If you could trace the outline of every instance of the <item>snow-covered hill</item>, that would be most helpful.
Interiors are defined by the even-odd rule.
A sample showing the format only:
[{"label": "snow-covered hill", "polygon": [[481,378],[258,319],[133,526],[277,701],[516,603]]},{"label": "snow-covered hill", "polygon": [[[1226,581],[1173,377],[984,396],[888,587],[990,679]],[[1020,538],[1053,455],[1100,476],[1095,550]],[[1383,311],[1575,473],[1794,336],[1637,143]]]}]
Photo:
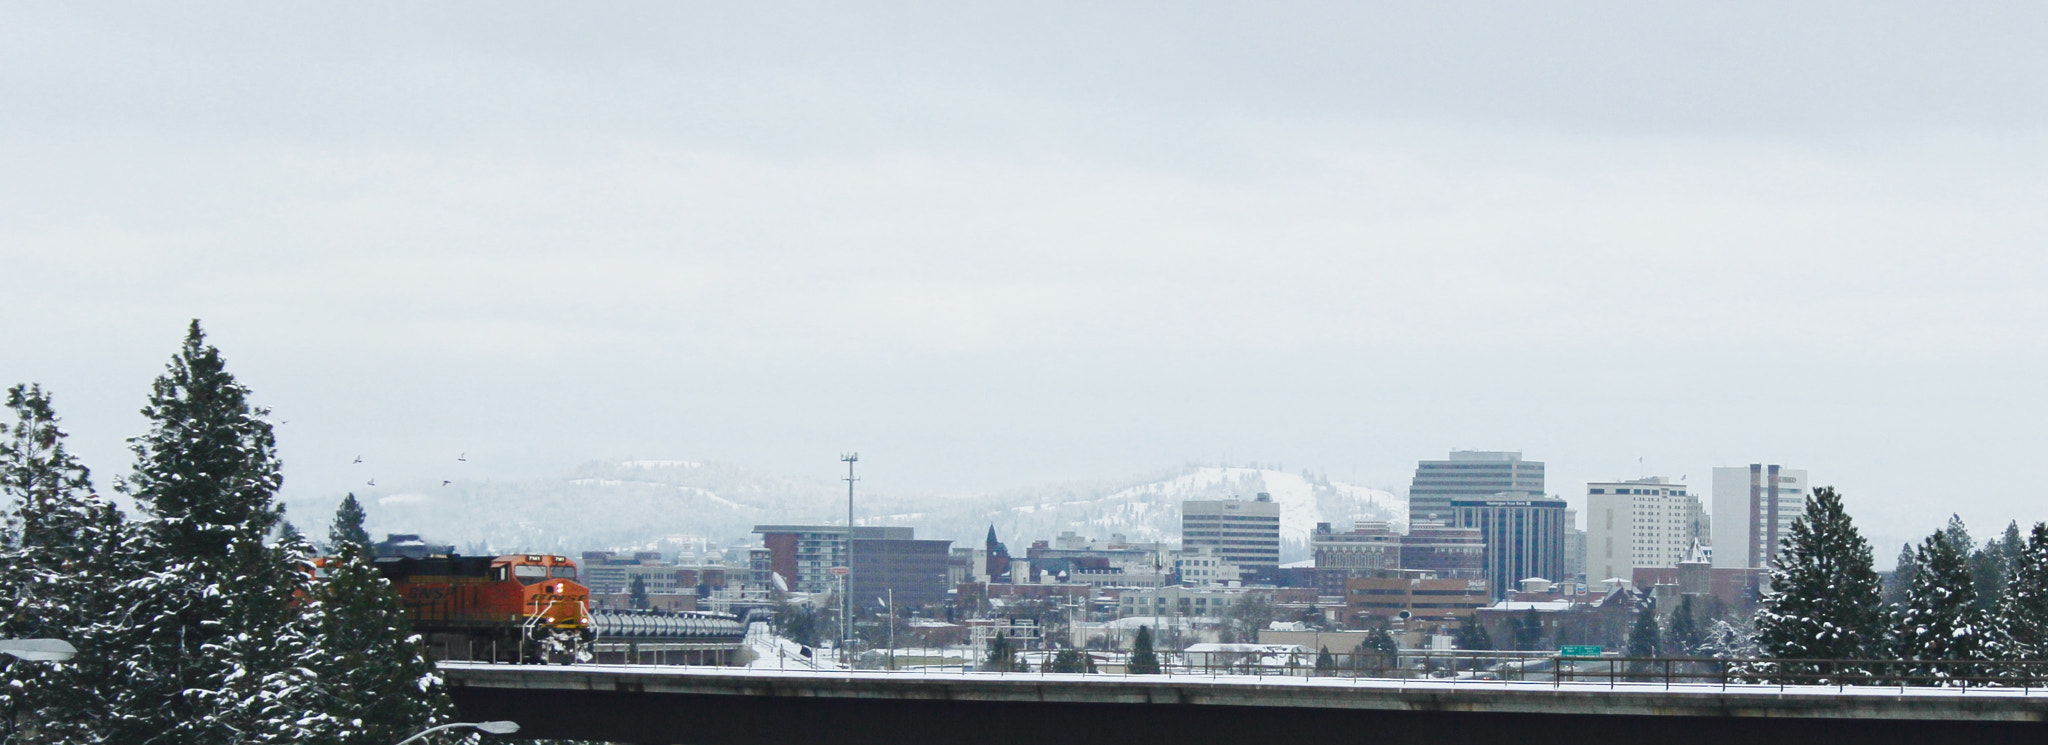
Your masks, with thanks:
[{"label": "snow-covered hill", "polygon": [[[418,533],[466,551],[573,551],[657,547],[670,551],[701,544],[723,545],[750,539],[754,524],[831,522],[843,515],[843,494],[835,484],[779,477],[728,464],[645,460],[590,463],[561,476],[510,482],[460,483],[364,493],[372,531]],[[1066,483],[989,493],[923,494],[864,494],[860,506],[862,524],[913,526],[921,536],[977,545],[991,524],[1018,554],[1034,539],[1050,539],[1065,530],[1100,539],[1120,533],[1133,540],[1178,542],[1181,500],[1244,498],[1266,491],[1281,505],[1283,561],[1306,559],[1308,534],[1319,520],[1346,526],[1356,520],[1401,520],[1406,502],[1388,492],[1331,481],[1323,475],[1252,468],[1188,466],[1140,478],[1084,483]],[[331,512],[332,505],[294,503],[291,513],[301,520]]]}]

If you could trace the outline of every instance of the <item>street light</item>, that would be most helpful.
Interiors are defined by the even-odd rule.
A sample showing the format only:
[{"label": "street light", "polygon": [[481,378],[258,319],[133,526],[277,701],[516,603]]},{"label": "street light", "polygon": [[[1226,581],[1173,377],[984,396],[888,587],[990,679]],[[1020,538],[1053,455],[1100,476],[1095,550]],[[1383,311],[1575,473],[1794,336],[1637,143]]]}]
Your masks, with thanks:
[{"label": "street light", "polygon": [[487,721],[475,723],[454,723],[433,727],[418,733],[398,743],[397,745],[406,745],[422,738],[431,733],[456,728],[471,728],[490,734],[509,734],[518,732],[520,728],[516,722],[508,721]]},{"label": "street light", "polygon": [[36,661],[59,662],[71,659],[77,653],[77,649],[70,643],[57,639],[0,639],[0,652],[25,660]]}]

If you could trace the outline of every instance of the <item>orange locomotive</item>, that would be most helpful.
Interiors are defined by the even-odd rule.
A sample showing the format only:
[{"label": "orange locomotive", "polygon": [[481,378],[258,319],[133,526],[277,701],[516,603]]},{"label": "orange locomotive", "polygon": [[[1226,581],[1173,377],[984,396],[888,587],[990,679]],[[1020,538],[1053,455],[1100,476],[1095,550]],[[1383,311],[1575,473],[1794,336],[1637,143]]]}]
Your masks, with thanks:
[{"label": "orange locomotive", "polygon": [[413,625],[439,659],[520,662],[578,661],[588,657],[590,643],[594,638],[587,588],[576,581],[576,565],[565,557],[527,554],[490,557],[439,556],[424,558],[380,557],[374,561],[381,573],[392,582]]}]

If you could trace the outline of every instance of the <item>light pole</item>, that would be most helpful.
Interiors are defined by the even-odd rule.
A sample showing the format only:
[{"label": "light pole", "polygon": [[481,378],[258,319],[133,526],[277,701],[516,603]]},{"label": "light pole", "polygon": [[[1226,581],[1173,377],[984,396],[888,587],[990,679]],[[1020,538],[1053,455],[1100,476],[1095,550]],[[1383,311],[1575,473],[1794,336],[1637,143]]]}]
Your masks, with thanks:
[{"label": "light pole", "polygon": [[406,745],[422,738],[431,733],[457,728],[472,728],[490,734],[507,734],[516,733],[520,728],[516,722],[508,721],[487,721],[474,723],[453,723],[432,727],[397,743],[397,745]]},{"label": "light pole", "polygon": [[858,452],[842,454],[841,460],[847,464],[849,476],[844,479],[848,485],[848,521],[846,537],[845,565],[848,571],[844,576],[846,592],[842,593],[843,635],[840,647],[840,656],[850,671],[854,667],[848,654],[852,643],[854,626],[853,619],[854,605],[852,593],[852,573],[854,537],[854,494],[856,479],[854,475],[854,465],[858,460]]},{"label": "light pole", "polygon": [[25,660],[34,661],[60,662],[70,659],[77,653],[77,649],[70,643],[57,639],[0,639],[0,652]]}]

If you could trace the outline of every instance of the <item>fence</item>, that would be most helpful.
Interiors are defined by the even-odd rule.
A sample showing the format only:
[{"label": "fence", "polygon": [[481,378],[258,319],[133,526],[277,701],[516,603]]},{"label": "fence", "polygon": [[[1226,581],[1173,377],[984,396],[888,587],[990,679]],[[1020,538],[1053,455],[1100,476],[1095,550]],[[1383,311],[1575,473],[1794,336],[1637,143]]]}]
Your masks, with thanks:
[{"label": "fence", "polygon": [[[1664,686],[1797,685],[1973,688],[2048,689],[2048,661],[1854,660],[1731,659],[1688,657],[1572,657],[1546,652],[1404,650],[1398,653],[1346,653],[1158,652],[1162,675],[1462,681],[1509,681],[1557,683],[1660,684]],[[1096,669],[1107,675],[1129,675],[1127,654],[1082,650],[1094,656]],[[1050,653],[1045,651],[1027,671],[1000,673],[1006,675],[1045,675]],[[943,669],[966,671],[967,666],[947,666]]]}]

